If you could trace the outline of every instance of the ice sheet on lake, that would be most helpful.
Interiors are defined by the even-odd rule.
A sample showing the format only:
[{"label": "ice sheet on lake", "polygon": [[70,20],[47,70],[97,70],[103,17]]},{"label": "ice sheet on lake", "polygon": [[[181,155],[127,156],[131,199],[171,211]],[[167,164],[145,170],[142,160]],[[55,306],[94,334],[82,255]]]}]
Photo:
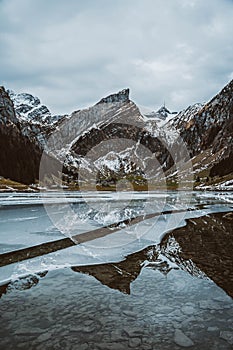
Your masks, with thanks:
[{"label": "ice sheet on lake", "polygon": [[[142,249],[150,245],[159,243],[162,237],[166,232],[185,225],[185,219],[203,216],[211,213],[224,212],[232,210],[231,206],[220,204],[216,204],[208,205],[206,209],[191,211],[185,213],[177,213],[162,215],[141,222],[131,227],[127,227],[104,237],[82,244],[68,248],[36,258],[13,264],[0,268],[0,278],[2,282],[35,272],[49,270],[70,266],[96,264],[109,262],[120,261],[129,254]],[[84,223],[83,229],[89,230],[88,223]],[[20,240],[15,242],[19,245]],[[49,241],[48,236],[45,241]]]}]

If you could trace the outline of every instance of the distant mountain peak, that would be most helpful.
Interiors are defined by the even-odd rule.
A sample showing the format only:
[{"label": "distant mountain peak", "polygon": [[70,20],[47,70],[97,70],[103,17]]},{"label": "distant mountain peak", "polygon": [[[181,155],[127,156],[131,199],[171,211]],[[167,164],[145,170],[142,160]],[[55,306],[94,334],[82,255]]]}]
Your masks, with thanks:
[{"label": "distant mountain peak", "polygon": [[97,104],[104,103],[124,102],[129,102],[129,92],[130,92],[129,88],[127,88],[117,92],[119,93],[112,94],[108,96],[101,99]]},{"label": "distant mountain peak", "polygon": [[157,112],[157,113],[164,114],[171,114],[171,112],[167,109],[165,105],[161,107]]},{"label": "distant mountain peak", "polygon": [[145,114],[144,113],[145,117],[159,120],[165,121],[168,117],[170,115],[174,115],[178,113],[176,112],[172,112],[165,106],[165,102],[164,105],[157,110],[158,111],[153,111],[149,113]]}]

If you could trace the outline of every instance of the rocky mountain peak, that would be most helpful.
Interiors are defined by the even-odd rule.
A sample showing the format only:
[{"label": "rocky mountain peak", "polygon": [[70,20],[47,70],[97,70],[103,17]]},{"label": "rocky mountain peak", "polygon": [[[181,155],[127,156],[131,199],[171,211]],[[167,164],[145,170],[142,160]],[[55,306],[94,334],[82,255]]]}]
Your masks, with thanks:
[{"label": "rocky mountain peak", "polygon": [[112,94],[106,97],[101,99],[97,104],[103,103],[107,103],[124,102],[129,102],[129,94],[130,90],[127,88],[117,92],[119,93]]},{"label": "rocky mountain peak", "polygon": [[159,109],[157,112],[160,113],[166,113],[171,114],[171,113],[167,108],[165,105],[160,108]]},{"label": "rocky mountain peak", "polygon": [[39,98],[32,95],[28,93],[21,93],[17,94],[12,90],[8,90],[9,96],[14,100],[15,104],[15,106],[18,106],[22,104],[28,104],[26,105],[33,107],[31,108],[38,106],[41,102]]},{"label": "rocky mountain peak", "polygon": [[21,123],[28,123],[39,126],[49,126],[61,120],[65,116],[61,115],[52,115],[49,109],[43,104],[41,102],[39,98],[28,93],[16,93],[12,90],[7,90],[10,98],[13,103],[15,112],[17,117]]},{"label": "rocky mountain peak", "polygon": [[17,116],[19,119],[23,119],[29,121],[33,123],[50,123],[51,115],[50,111],[49,110],[45,105],[41,104],[41,102],[39,98],[32,95],[28,93],[20,93],[18,94],[11,90],[8,90],[9,95],[14,104],[14,108]]},{"label": "rocky mountain peak", "polygon": [[171,112],[170,110],[166,109],[168,108],[164,105],[156,111],[153,111],[149,113],[145,114],[144,115],[148,118],[154,119],[157,120],[158,124],[161,121],[167,121],[168,117],[173,117],[178,112]]}]

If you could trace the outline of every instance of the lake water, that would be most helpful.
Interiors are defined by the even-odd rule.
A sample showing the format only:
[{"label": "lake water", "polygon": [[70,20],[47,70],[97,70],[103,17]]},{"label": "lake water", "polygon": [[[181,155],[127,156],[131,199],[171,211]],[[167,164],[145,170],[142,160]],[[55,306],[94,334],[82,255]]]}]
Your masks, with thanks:
[{"label": "lake water", "polygon": [[[110,193],[48,192],[43,194],[27,193],[0,193],[0,268],[0,314],[1,320],[0,349],[133,349],[180,349],[186,347],[193,349],[233,349],[233,264],[232,231],[233,193],[181,192],[126,193]],[[34,258],[26,259],[14,252],[24,250],[27,254],[34,245],[39,247]],[[56,242],[67,239],[72,241],[71,247],[58,246]],[[46,255],[42,245],[50,242],[53,251]],[[79,234],[84,238],[81,244],[74,244]],[[12,253],[17,261],[9,264]],[[108,227],[108,232],[103,235],[102,227]],[[137,221],[130,220],[137,217],[141,218]]]}]

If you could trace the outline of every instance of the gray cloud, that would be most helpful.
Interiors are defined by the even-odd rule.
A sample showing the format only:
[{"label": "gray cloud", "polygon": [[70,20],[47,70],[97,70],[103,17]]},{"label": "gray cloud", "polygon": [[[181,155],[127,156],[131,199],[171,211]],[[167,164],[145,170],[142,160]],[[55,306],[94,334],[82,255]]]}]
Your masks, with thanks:
[{"label": "gray cloud", "polygon": [[233,25],[233,2],[229,0],[120,0],[113,1],[105,0],[2,0],[0,6],[1,84],[18,92],[27,91],[39,96],[44,103],[55,113],[68,113],[75,109],[89,105],[97,101],[102,97],[125,87],[131,87],[131,98],[141,105],[157,108],[165,101],[169,108],[179,110],[192,103],[206,101],[233,77],[233,47],[232,43]]}]

